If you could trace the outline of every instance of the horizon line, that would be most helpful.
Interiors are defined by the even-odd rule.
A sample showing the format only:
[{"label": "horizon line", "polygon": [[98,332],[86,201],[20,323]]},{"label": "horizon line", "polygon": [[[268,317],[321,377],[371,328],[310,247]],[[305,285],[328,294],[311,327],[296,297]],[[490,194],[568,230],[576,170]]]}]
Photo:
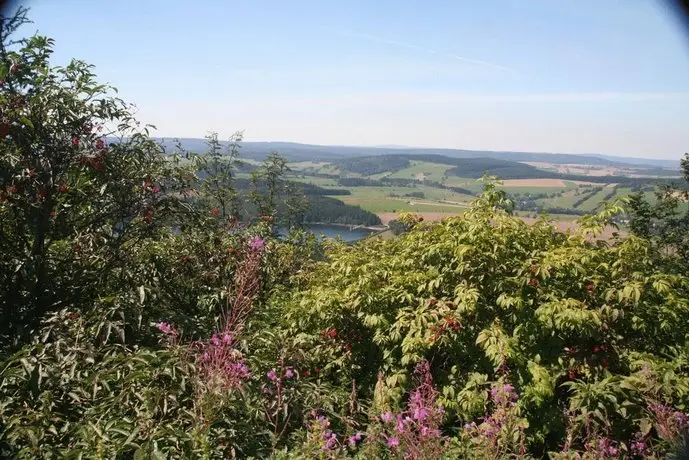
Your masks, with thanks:
[{"label": "horizon line", "polygon": [[[400,145],[398,146],[387,146],[384,144],[373,145],[357,144],[327,144],[311,143],[300,141],[274,140],[252,140],[242,139],[239,144],[248,143],[260,143],[291,144],[304,146],[323,147],[364,148],[377,149],[410,149],[443,150],[473,152],[500,153],[506,153],[550,155],[585,156],[598,157],[600,156],[627,159],[672,162],[680,163],[682,156],[680,153],[677,159],[639,157],[611,154],[591,152],[567,153],[563,152],[518,150],[501,150],[479,149],[452,147],[407,146]],[[153,139],[166,140],[184,139],[191,140],[205,141],[204,137],[157,136],[151,136]],[[220,139],[221,144],[230,141]]]}]

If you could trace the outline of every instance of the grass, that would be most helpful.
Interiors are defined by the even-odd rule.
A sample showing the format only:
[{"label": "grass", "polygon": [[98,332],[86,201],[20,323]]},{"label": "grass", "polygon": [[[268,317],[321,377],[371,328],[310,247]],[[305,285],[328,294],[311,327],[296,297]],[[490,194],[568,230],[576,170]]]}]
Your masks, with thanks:
[{"label": "grass", "polygon": [[582,203],[578,208],[579,210],[592,212],[601,206],[604,200],[605,196],[609,194],[614,185],[607,185],[601,190]]},{"label": "grass", "polygon": [[446,173],[447,170],[453,168],[453,166],[427,162],[417,161],[411,160],[411,166],[395,172],[384,177],[394,178],[413,179],[421,181],[425,179],[426,180],[441,182]]},{"label": "grass", "polygon": [[311,176],[305,175],[307,176],[301,177],[300,175],[296,175],[288,178],[289,180],[312,184],[318,186],[328,188],[326,187],[341,189],[345,189],[346,187],[339,186],[336,179],[327,178]]},{"label": "grass", "polygon": [[364,209],[374,213],[391,212],[406,212],[410,211],[423,212],[461,212],[467,205],[441,203],[433,200],[428,197],[423,199],[406,197],[389,197],[390,192],[400,195],[416,190],[415,188],[405,187],[353,187],[348,189],[352,192],[352,195],[334,197],[348,204],[354,205],[358,205]]},{"label": "grass", "polygon": [[301,161],[303,162],[299,162],[289,163],[287,165],[291,170],[296,171],[310,171],[317,172],[321,169],[329,165],[329,163],[323,162]]}]

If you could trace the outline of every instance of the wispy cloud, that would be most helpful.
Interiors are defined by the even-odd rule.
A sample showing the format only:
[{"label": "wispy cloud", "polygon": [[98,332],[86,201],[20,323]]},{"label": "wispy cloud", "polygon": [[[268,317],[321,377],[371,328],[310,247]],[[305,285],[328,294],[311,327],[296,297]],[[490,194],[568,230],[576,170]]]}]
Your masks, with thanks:
[{"label": "wispy cloud", "polygon": [[433,55],[463,62],[475,65],[493,68],[501,71],[513,73],[518,73],[517,70],[497,63],[481,60],[473,59],[451,53],[440,52],[433,49],[428,48],[409,43],[403,42],[382,37],[362,32],[343,29],[337,29],[326,27],[321,27],[321,29],[343,35],[361,38],[376,42],[404,48]]},{"label": "wispy cloud", "polygon": [[264,103],[289,106],[366,107],[378,106],[383,107],[414,106],[459,107],[469,103],[476,104],[565,104],[588,103],[594,104],[603,103],[642,103],[654,101],[672,102],[689,101],[689,92],[595,92],[539,93],[476,93],[445,91],[355,91],[351,92],[338,92],[325,94],[297,96],[276,94],[266,99]]}]

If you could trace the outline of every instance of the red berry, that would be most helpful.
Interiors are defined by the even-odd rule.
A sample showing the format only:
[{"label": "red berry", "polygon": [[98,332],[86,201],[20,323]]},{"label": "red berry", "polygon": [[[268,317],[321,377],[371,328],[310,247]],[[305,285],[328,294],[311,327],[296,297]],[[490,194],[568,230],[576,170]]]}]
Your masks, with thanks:
[{"label": "red berry", "polygon": [[596,353],[600,351],[600,347],[598,346],[594,346],[593,350],[595,354]]},{"label": "red berry", "polygon": [[210,210],[211,215],[216,216],[216,217],[219,216],[220,212],[221,211],[217,208],[214,208]]},{"label": "red berry", "polygon": [[535,287],[539,286],[540,283],[538,279],[534,278],[530,280],[529,284],[530,286]]}]

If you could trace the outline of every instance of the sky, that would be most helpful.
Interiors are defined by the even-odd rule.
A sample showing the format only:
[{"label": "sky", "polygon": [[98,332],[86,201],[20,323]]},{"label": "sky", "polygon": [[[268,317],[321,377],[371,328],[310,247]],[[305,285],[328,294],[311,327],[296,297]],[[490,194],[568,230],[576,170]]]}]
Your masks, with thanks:
[{"label": "sky", "polygon": [[24,28],[26,33],[38,32],[56,39],[55,65],[77,58],[93,64],[100,80],[118,87],[121,97],[137,105],[137,119],[157,126],[156,137],[202,137],[212,130],[224,138],[243,130],[245,140],[286,141],[335,145],[385,145],[569,153],[598,153],[636,157],[676,159],[689,149],[689,31],[661,0],[344,0],[211,0],[194,2],[169,0],[121,0],[117,2],[82,0],[27,0],[33,24]]}]

